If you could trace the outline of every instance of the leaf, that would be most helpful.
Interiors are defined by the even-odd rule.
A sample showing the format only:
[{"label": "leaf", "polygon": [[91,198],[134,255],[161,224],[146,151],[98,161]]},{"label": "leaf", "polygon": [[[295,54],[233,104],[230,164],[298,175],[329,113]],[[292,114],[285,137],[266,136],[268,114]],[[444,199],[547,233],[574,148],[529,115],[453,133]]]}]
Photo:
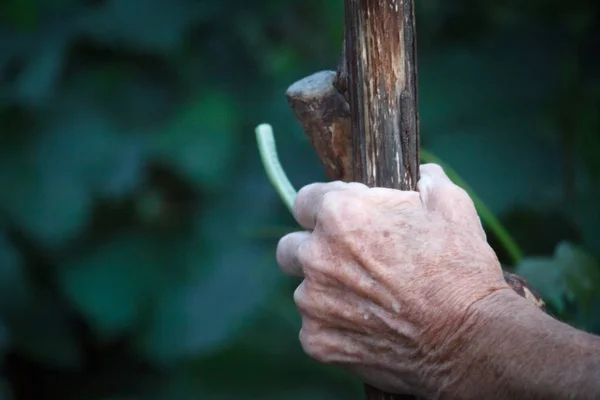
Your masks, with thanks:
[{"label": "leaf", "polygon": [[14,399],[14,398],[10,383],[5,379],[0,378],[0,399],[3,400],[10,400]]},{"label": "leaf", "polygon": [[42,104],[50,98],[55,93],[57,84],[61,74],[67,45],[69,37],[68,32],[61,31],[57,32],[46,32],[46,36],[36,47],[27,65],[19,76],[16,85],[16,90],[19,100],[29,106]]},{"label": "leaf", "polygon": [[193,183],[207,188],[211,187],[218,188],[227,187],[234,157],[236,124],[237,111],[234,107],[234,101],[227,95],[217,92],[211,92],[192,102],[186,104],[168,127],[158,133],[153,137],[151,147],[154,155],[168,162],[180,171]]},{"label": "leaf", "polygon": [[597,205],[600,204],[600,187],[591,186],[586,189],[574,195],[571,201],[566,207],[566,213],[571,219],[583,236],[583,241],[586,247],[595,253],[600,255],[600,224],[597,223],[600,221],[600,207]]},{"label": "leaf", "polygon": [[564,265],[564,277],[568,291],[569,296],[578,303],[579,307],[586,313],[590,311],[590,306],[594,300],[600,299],[600,267],[597,260],[590,254],[580,247],[571,245],[567,243],[560,243],[557,247],[555,254],[555,258]]},{"label": "leaf", "polygon": [[[73,175],[64,175],[56,168],[40,168],[39,159],[35,153],[37,149],[34,144],[27,143],[20,146],[0,149],[0,201],[0,205],[6,213],[9,219],[13,221],[26,233],[43,244],[49,246],[57,246],[69,240],[86,224],[90,209],[91,200],[82,182],[74,179]],[[51,156],[51,151],[47,150],[46,157]]]},{"label": "leaf", "polygon": [[[453,167],[475,191],[495,214],[505,213],[514,203],[523,203],[538,207],[541,202],[556,204],[561,200],[561,165],[555,161],[561,157],[562,150],[557,140],[558,131],[557,120],[548,106],[549,98],[557,89],[556,74],[562,50],[556,47],[555,33],[546,30],[535,35],[512,31],[508,33],[498,33],[467,46],[463,44],[446,46],[440,51],[419,54],[420,97],[423,146]],[[509,42],[516,44],[509,49],[501,44]],[[441,73],[439,65],[444,65]]]},{"label": "leaf", "polygon": [[11,343],[15,351],[44,365],[54,368],[73,370],[81,368],[82,356],[78,338],[72,321],[64,308],[53,297],[38,293],[36,299],[29,304],[27,308],[22,310],[20,314],[12,317],[9,322],[11,333]]},{"label": "leaf", "polygon": [[515,272],[525,278],[540,295],[543,299],[557,309],[559,313],[565,310],[565,299],[568,289],[563,275],[562,266],[555,259],[548,257],[525,257],[515,268]]},{"label": "leaf", "polygon": [[88,223],[94,195],[117,200],[131,193],[141,181],[145,165],[144,148],[138,137],[120,132],[108,122],[106,117],[96,111],[72,109],[70,114],[57,116],[47,124],[39,135],[12,145],[0,148],[0,195],[0,207],[5,209],[10,219],[14,221],[28,234],[45,246],[59,246],[71,240]]},{"label": "leaf", "polygon": [[141,132],[155,131],[157,126],[163,125],[171,116],[179,103],[179,97],[177,93],[177,87],[166,77],[150,68],[142,70],[134,65],[111,64],[102,65],[97,71],[81,74],[74,85],[91,86],[95,92],[99,93],[97,98],[102,105],[117,121],[126,126],[130,126]]},{"label": "leaf", "polygon": [[150,0],[141,4],[135,0],[110,0],[105,2],[102,7],[93,8],[85,19],[84,25],[89,36],[102,44],[115,44],[128,46],[137,50],[142,49],[151,51],[168,52],[176,49],[181,43],[188,27],[191,23],[202,17],[206,18],[206,8],[211,9],[211,5],[200,4],[196,6],[187,0],[178,0],[167,2],[160,0]]},{"label": "leaf", "polygon": [[7,351],[10,347],[10,340],[8,328],[3,320],[0,319],[0,368],[2,368],[4,362],[4,358]]},{"label": "leaf", "polygon": [[[279,369],[269,376],[272,370],[262,368],[263,361],[258,354],[252,359],[241,359],[232,354],[229,365],[220,364],[208,378],[199,374],[194,370],[187,367],[178,369],[178,373],[173,375],[171,379],[159,383],[153,382],[147,385],[148,393],[144,395],[144,399],[151,400],[168,400],[172,399],[185,400],[205,399],[218,400],[270,400],[283,399],[306,400],[362,399],[364,389],[362,383],[346,372],[343,379],[330,379],[322,371],[327,368],[339,370],[339,367],[321,367],[313,368],[317,363],[312,361],[310,366],[298,369],[295,364],[296,358],[279,358]],[[240,383],[238,377],[244,380],[246,373],[253,375],[258,375],[263,372],[258,383],[253,385],[248,383],[248,379]],[[258,368],[236,368],[240,365],[256,365]],[[232,381],[236,381],[236,385],[230,385]]]},{"label": "leaf", "polygon": [[[139,341],[142,351],[157,362],[170,362],[214,353],[237,337],[243,324],[258,313],[268,302],[269,297],[285,279],[275,264],[274,247],[265,248],[260,244],[244,238],[242,229],[244,225],[258,225],[271,211],[274,203],[279,201],[274,195],[271,201],[264,201],[266,191],[271,190],[258,165],[256,170],[246,169],[238,181],[233,181],[227,193],[214,199],[214,203],[205,209],[201,220],[197,221],[195,235],[202,240],[204,246],[213,249],[211,253],[191,253],[190,262],[194,263],[191,267],[200,272],[183,287],[176,287],[164,292],[151,325],[147,331],[143,332]],[[255,184],[260,176],[260,185]]]},{"label": "leaf", "polygon": [[555,307],[559,312],[563,312],[565,308],[565,300],[575,302],[577,306],[586,312],[590,310],[590,305],[600,298],[600,268],[596,259],[581,248],[565,242],[557,244],[553,257],[546,257],[526,258],[516,266],[515,271],[529,281],[535,289],[539,291],[540,295]]},{"label": "leaf", "polygon": [[598,157],[598,152],[600,148],[600,135],[597,133],[600,128],[600,117],[597,111],[600,106],[600,91],[595,86],[589,95],[585,96],[577,107],[577,112],[573,117],[575,125],[573,129],[577,146],[586,166],[591,179],[597,183],[600,179],[600,160]]},{"label": "leaf", "polygon": [[265,253],[256,246],[245,244],[232,245],[212,260],[213,272],[203,279],[166,293],[160,302],[151,327],[141,340],[143,351],[152,359],[162,362],[169,362],[214,352],[236,337],[244,321],[266,301],[272,289],[278,282],[278,277],[272,272],[277,269],[273,264],[266,265]]},{"label": "leaf", "polygon": [[30,295],[30,289],[29,284],[23,270],[22,260],[20,255],[8,237],[4,225],[0,222],[0,314],[11,314],[20,312],[20,309],[27,300]]},{"label": "leaf", "polygon": [[142,321],[155,292],[161,280],[161,271],[165,257],[162,253],[165,249],[158,238],[142,234],[128,234],[112,238],[79,259],[62,267],[59,274],[59,281],[62,289],[74,306],[85,318],[99,336],[108,339],[129,332]]},{"label": "leaf", "polygon": [[0,16],[6,16],[12,25],[20,29],[27,30],[34,28],[38,22],[40,17],[37,4],[35,0],[6,0],[0,7]]},{"label": "leaf", "polygon": [[145,166],[145,150],[144,143],[138,135],[123,131],[110,121],[109,116],[95,110],[91,110],[83,105],[78,109],[74,108],[66,115],[57,117],[48,127],[44,135],[37,144],[37,154],[41,168],[56,170],[60,174],[81,183],[91,193],[118,199],[128,195],[136,189],[142,178]]}]

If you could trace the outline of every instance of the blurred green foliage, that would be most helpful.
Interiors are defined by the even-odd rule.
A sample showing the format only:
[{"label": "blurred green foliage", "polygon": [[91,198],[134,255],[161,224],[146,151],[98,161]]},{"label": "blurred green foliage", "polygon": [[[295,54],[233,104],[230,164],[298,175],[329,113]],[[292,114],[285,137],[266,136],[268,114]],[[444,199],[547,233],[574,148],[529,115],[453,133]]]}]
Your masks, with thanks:
[{"label": "blurred green foliage", "polygon": [[[203,0],[4,0],[0,6],[0,364],[0,399],[158,399],[360,399],[362,384],[338,369],[320,365],[303,354],[296,337],[300,324],[291,296],[297,282],[281,276],[274,261],[274,247],[279,236],[296,227],[263,173],[254,142],[253,126],[266,121],[274,126],[283,163],[296,187],[324,178],[316,157],[286,103],[283,93],[291,83],[320,69],[335,69],[342,38],[342,1]],[[424,146],[454,168],[504,224],[527,256],[514,268],[537,286],[557,316],[590,332],[600,332],[600,207],[600,86],[597,49],[600,44],[600,6],[594,0],[554,1],[458,1],[425,0],[417,2],[422,133]],[[489,238],[503,261],[510,260],[491,232]]]}]

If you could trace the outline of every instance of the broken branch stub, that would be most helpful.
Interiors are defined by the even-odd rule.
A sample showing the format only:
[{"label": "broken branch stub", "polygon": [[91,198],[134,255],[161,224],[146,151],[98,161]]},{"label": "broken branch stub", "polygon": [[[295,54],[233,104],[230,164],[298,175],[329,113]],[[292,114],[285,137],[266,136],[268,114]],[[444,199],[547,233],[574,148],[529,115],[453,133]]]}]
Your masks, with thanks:
[{"label": "broken branch stub", "polygon": [[286,92],[286,97],[291,107],[316,151],[328,177],[332,180],[350,181],[352,177],[352,144],[350,134],[350,114],[348,104],[344,98],[336,89],[333,84],[336,77],[335,71],[320,71],[291,85]]}]

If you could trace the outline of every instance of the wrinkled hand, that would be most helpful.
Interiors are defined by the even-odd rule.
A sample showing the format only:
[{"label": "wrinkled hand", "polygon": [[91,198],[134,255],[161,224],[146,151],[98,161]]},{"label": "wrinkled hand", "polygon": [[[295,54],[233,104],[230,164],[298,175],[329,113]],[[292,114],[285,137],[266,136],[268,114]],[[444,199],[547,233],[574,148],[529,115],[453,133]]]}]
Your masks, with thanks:
[{"label": "wrinkled hand", "polygon": [[498,290],[511,290],[505,282],[496,256],[489,245],[472,201],[466,192],[451,182],[440,167],[434,164],[421,165],[418,192],[366,187],[362,184],[337,182],[307,185],[299,192],[294,207],[295,219],[308,231],[292,233],[282,238],[277,249],[277,261],[286,273],[305,278],[293,296],[302,317],[300,340],[306,353],[321,362],[341,365],[357,374],[368,383],[388,392],[426,395],[439,392],[443,387],[460,378],[460,357],[455,338],[466,334],[478,320],[470,311],[472,305]]}]

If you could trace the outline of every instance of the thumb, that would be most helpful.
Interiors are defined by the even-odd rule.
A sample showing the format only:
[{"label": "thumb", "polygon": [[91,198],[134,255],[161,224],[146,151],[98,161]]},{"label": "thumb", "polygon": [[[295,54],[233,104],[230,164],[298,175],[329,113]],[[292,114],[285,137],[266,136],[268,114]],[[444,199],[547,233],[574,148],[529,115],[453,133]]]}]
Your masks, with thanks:
[{"label": "thumb", "polygon": [[464,225],[465,229],[471,230],[486,241],[486,236],[472,200],[465,190],[455,184],[451,181],[440,166],[436,164],[424,164],[420,166],[420,179],[417,185],[423,203],[425,207],[429,212],[434,213],[454,223]]}]

